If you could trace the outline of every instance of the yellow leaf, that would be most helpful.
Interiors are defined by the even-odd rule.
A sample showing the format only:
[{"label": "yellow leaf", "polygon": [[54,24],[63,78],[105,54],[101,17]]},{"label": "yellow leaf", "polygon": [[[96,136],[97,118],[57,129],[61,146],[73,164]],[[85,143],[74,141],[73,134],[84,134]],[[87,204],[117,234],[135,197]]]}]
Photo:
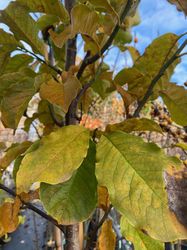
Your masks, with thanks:
[{"label": "yellow leaf", "polygon": [[76,77],[72,75],[73,76],[69,76],[67,80],[64,84],[64,102],[62,107],[65,113],[66,112],[67,112],[70,105],[72,101],[77,95],[81,87],[81,85],[79,81]]},{"label": "yellow leaf", "polygon": [[18,226],[19,222],[18,214],[20,209],[21,203],[19,199],[20,198],[15,198],[14,202],[5,202],[0,208],[0,236],[2,236],[8,233],[10,233],[16,230],[17,226]]},{"label": "yellow leaf", "polygon": [[116,240],[116,236],[114,232],[113,233],[112,225],[112,221],[110,220],[106,220],[102,226],[98,241],[98,250],[115,250]]},{"label": "yellow leaf", "polygon": [[53,79],[52,79],[47,82],[48,83],[43,83],[40,88],[40,92],[39,92],[42,99],[45,99],[54,104],[56,104],[60,106],[63,106],[64,98],[64,88],[63,84],[62,84],[58,82]]},{"label": "yellow leaf", "polygon": [[106,128],[106,132],[110,132],[120,130],[129,133],[133,131],[155,131],[159,133],[162,133],[162,129],[161,128],[157,123],[152,120],[145,118],[137,119],[139,118],[132,118],[116,124],[108,124]]},{"label": "yellow leaf", "polygon": [[44,137],[40,140],[37,148],[33,151],[27,153],[24,157],[19,168],[16,179],[17,191],[19,193],[24,192],[28,192],[30,186],[34,183],[38,183],[43,182],[51,184],[56,184],[61,183],[67,181],[71,177],[74,172],[82,163],[87,154],[87,152],[89,145],[89,131],[81,126],[75,125],[66,126],[53,132],[49,135]]},{"label": "yellow leaf", "polygon": [[109,208],[110,204],[109,196],[107,188],[103,186],[99,186],[98,189],[98,207],[103,209],[105,211]]}]

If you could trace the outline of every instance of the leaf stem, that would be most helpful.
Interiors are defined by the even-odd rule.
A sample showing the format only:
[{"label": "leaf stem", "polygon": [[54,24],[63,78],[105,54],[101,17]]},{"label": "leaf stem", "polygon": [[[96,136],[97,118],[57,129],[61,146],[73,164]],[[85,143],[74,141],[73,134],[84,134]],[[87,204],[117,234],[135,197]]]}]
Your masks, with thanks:
[{"label": "leaf stem", "polygon": [[59,69],[54,66],[49,64],[44,60],[37,55],[31,51],[27,50],[27,49],[22,47],[18,47],[18,50],[23,51],[21,52],[27,53],[34,57],[34,58],[47,66],[53,70],[58,74],[62,74],[62,70]]},{"label": "leaf stem", "polygon": [[44,212],[35,206],[28,202],[26,202],[15,192],[4,185],[0,183],[0,189],[1,189],[8,193],[12,196],[14,197],[18,197],[22,203],[22,204],[26,206],[26,208],[27,208],[33,211],[50,222],[57,227],[64,233],[64,230],[62,225],[58,224],[58,223],[55,219],[48,215]]},{"label": "leaf stem", "polygon": [[152,95],[153,91],[154,88],[156,84],[164,74],[165,72],[168,68],[178,57],[180,53],[185,47],[187,44],[187,40],[185,40],[174,54],[168,61],[164,63],[157,75],[154,77],[149,86],[145,95],[141,101],[139,102],[138,106],[133,115],[133,117],[138,117],[142,109],[148,100],[151,95]]}]

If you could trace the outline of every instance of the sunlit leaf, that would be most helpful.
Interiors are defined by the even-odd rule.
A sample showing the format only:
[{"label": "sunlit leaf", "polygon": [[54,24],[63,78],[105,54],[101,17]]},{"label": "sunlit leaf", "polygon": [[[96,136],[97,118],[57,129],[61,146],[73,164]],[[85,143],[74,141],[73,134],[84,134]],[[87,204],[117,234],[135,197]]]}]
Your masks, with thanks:
[{"label": "sunlit leaf", "polygon": [[92,143],[90,143],[90,148],[89,148],[87,157],[84,160],[82,164],[68,181],[61,184],[55,185],[51,185],[42,183],[40,189],[40,196],[45,208],[49,214],[55,218],[60,224],[73,224],[82,221],[86,220],[90,215],[96,206],[97,198],[97,183],[95,175],[95,145]]},{"label": "sunlit leaf", "polygon": [[161,128],[157,123],[152,120],[145,118],[138,119],[136,118],[132,118],[116,124],[111,124],[107,125],[106,130],[108,132],[117,131],[115,130],[120,130],[125,132],[140,131],[155,131],[159,133],[162,133],[162,129]]},{"label": "sunlit leaf", "polygon": [[19,2],[24,5],[28,7],[31,13],[32,12],[37,12],[44,13],[52,15],[57,16],[64,22],[68,22],[69,18],[68,12],[67,11],[64,6],[61,2],[60,0],[17,0],[17,2]]},{"label": "sunlit leaf", "polygon": [[146,143],[139,137],[138,137],[118,131],[101,137],[97,149],[97,157],[96,174],[99,185],[107,187],[111,202],[116,209],[125,216],[128,221],[136,228],[145,232],[153,238],[166,242],[178,239],[183,239],[187,237],[187,231],[177,220],[175,215],[171,213],[168,207],[167,194],[164,186],[163,171],[168,167],[179,163],[171,161],[158,146],[152,143]]},{"label": "sunlit leaf", "polygon": [[151,238],[145,234],[141,231],[134,228],[125,218],[123,215],[120,222],[122,235],[128,240],[132,242],[136,250],[164,250],[164,244]]},{"label": "sunlit leaf", "polygon": [[27,154],[22,161],[21,165],[17,174],[17,187],[19,192],[27,192],[32,184],[36,182],[43,182],[51,184],[56,184],[67,181],[72,175],[75,170],[80,166],[87,154],[87,150],[89,145],[89,131],[81,126],[68,126],[61,129],[59,129],[47,136],[41,139],[39,148],[32,152]]},{"label": "sunlit leaf", "polygon": [[[146,50],[143,56],[139,57],[132,68],[126,68],[119,72],[115,78],[115,83],[122,85],[128,83],[128,89],[129,93],[134,94],[140,100],[144,95],[153,78],[157,75],[161,67],[168,58],[177,50],[177,44],[175,44],[177,37],[175,34],[169,33],[159,37],[155,39],[152,43]],[[169,81],[172,74],[176,66],[181,60],[176,60],[168,69],[165,74],[157,84],[157,86],[162,85],[162,81],[167,82]],[[155,93],[156,92],[157,88],[155,88]],[[156,97],[159,95],[157,93]],[[156,52],[159,51],[159,53]]]},{"label": "sunlit leaf", "polygon": [[187,126],[187,91],[183,86],[179,86],[173,83],[168,83],[163,85],[163,90],[160,91],[161,96],[163,99],[171,115],[172,120],[180,125],[185,126]]},{"label": "sunlit leaf", "polygon": [[2,22],[9,26],[11,31],[13,32],[15,37],[18,41],[22,40],[28,43],[32,48],[35,52],[39,53],[44,54],[44,45],[40,39],[39,40],[38,33],[39,31],[35,22],[32,18],[27,12],[27,9],[23,6],[22,5],[17,3],[18,2],[11,2],[6,9],[2,10],[0,13],[0,22]]}]

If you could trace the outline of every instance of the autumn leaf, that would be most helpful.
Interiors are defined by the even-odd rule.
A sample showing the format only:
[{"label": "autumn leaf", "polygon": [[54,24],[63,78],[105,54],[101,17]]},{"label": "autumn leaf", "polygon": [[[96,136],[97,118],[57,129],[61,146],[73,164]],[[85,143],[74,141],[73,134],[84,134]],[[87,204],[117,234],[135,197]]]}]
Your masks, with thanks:
[{"label": "autumn leaf", "polygon": [[132,242],[136,250],[164,250],[164,244],[151,238],[140,230],[134,228],[125,218],[125,216],[122,216],[120,223],[122,235],[128,240]]},{"label": "autumn leaf", "polygon": [[32,47],[34,51],[38,53],[45,54],[44,51],[44,44],[40,38],[39,40],[38,33],[39,31],[35,22],[31,16],[27,13],[27,9],[22,5],[17,2],[11,2],[6,9],[2,10],[0,13],[0,21],[4,23],[9,26],[11,31],[14,33],[14,37],[19,41],[22,40],[26,42]]},{"label": "autumn leaf", "polygon": [[179,86],[173,83],[165,83],[163,86],[162,91],[161,89],[160,94],[164,101],[171,115],[172,120],[180,125],[185,126],[187,126],[187,91],[183,86]]},{"label": "autumn leaf", "polygon": [[108,192],[107,188],[102,186],[98,186],[98,207],[101,208],[105,211],[107,211],[110,205],[109,195]]},{"label": "autumn leaf", "polygon": [[16,230],[17,227],[19,223],[19,219],[18,216],[21,204],[19,198],[14,198],[16,199],[12,202],[4,202],[2,206],[0,208],[0,236],[4,236],[5,234],[10,233]]},{"label": "autumn leaf", "polygon": [[90,146],[88,150],[88,154],[81,165],[68,181],[61,184],[55,185],[51,185],[42,183],[40,189],[40,197],[47,212],[57,220],[61,224],[72,224],[80,222],[86,220],[91,214],[96,206],[97,198],[97,183],[95,175],[95,146],[93,142],[90,142]]},{"label": "autumn leaf", "polygon": [[167,242],[179,239],[185,239],[187,236],[187,230],[177,221],[176,216],[171,213],[168,206],[167,197],[163,176],[164,169],[165,169],[174,164],[181,164],[170,160],[158,146],[152,143],[146,143],[139,137],[118,131],[101,137],[97,147],[97,155],[96,174],[99,185],[107,187],[109,193],[111,202],[116,209],[125,216],[130,223],[137,229],[141,229],[153,238],[162,241]]},{"label": "autumn leaf", "polygon": [[116,241],[116,236],[114,232],[113,231],[112,225],[112,221],[108,219],[103,224],[101,228],[101,231],[99,235],[98,241],[98,245],[97,249],[100,250],[113,250],[115,249]]},{"label": "autumn leaf", "polygon": [[25,142],[18,144],[14,144],[9,148],[6,150],[4,157],[0,159],[0,166],[1,170],[3,170],[7,168],[11,163],[11,162],[15,160],[17,156],[21,155],[23,153],[31,146],[32,142],[26,141]]},{"label": "autumn leaf", "polygon": [[124,131],[125,132],[129,132],[127,133],[134,131],[154,131],[160,133],[162,133],[162,129],[161,128],[157,123],[152,120],[145,118],[139,118],[141,119],[136,118],[132,118],[116,124],[108,124],[106,128],[106,132],[112,132],[118,130]]},{"label": "autumn leaf", "polygon": [[22,161],[17,174],[17,180],[16,180],[18,192],[27,192],[32,184],[38,182],[43,182],[51,184],[56,184],[64,182],[68,180],[72,175],[76,169],[80,166],[87,154],[89,143],[89,131],[83,127],[74,125],[59,129],[47,136],[42,138],[40,142],[39,146],[36,150],[25,155]]}]

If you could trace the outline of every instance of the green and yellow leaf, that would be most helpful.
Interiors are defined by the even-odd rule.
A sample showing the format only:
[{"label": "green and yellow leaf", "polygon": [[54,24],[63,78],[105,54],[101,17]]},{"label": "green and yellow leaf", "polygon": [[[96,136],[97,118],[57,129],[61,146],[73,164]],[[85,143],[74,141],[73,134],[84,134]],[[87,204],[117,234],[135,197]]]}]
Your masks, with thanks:
[{"label": "green and yellow leaf", "polygon": [[183,126],[187,126],[187,91],[183,86],[179,86],[173,83],[168,83],[163,85],[163,90],[160,91],[160,94],[164,101],[171,115],[172,120],[178,124]]},{"label": "green and yellow leaf", "polygon": [[20,166],[19,170],[17,174],[17,186],[18,192],[27,192],[32,184],[38,182],[43,182],[51,184],[56,184],[64,182],[70,179],[75,170],[80,166],[86,156],[89,145],[89,131],[83,127],[74,125],[75,126],[69,126],[59,129],[47,136],[42,138],[40,142],[40,145],[37,150],[26,154]]},{"label": "green and yellow leaf", "polygon": [[151,237],[160,241],[167,242],[179,239],[185,239],[187,236],[187,231],[177,220],[175,215],[171,213],[168,207],[167,194],[165,188],[163,176],[165,169],[174,164],[164,153],[159,147],[152,143],[146,143],[139,137],[128,134],[118,131],[101,137],[97,149],[97,157],[96,174],[98,181],[98,185],[105,186],[108,190],[111,202],[118,211],[123,214],[126,218],[134,227],[147,233]]},{"label": "green and yellow leaf", "polygon": [[136,250],[164,250],[164,244],[151,238],[147,235],[141,231],[133,227],[125,218],[125,216],[122,216],[120,223],[122,235],[128,240],[132,242]]},{"label": "green and yellow leaf", "polygon": [[40,191],[40,197],[47,212],[61,224],[73,224],[82,221],[86,220],[91,214],[96,206],[97,200],[97,183],[95,175],[95,147],[94,143],[90,143],[90,145],[87,156],[81,165],[68,181],[61,184],[55,185],[51,185],[44,183],[41,184]]},{"label": "green and yellow leaf", "polygon": [[136,118],[132,118],[116,124],[111,124],[107,125],[106,130],[106,132],[112,132],[118,130],[120,130],[129,133],[133,131],[154,131],[160,133],[162,133],[162,129],[161,128],[157,123],[152,120],[145,118],[139,118],[141,119]]}]

